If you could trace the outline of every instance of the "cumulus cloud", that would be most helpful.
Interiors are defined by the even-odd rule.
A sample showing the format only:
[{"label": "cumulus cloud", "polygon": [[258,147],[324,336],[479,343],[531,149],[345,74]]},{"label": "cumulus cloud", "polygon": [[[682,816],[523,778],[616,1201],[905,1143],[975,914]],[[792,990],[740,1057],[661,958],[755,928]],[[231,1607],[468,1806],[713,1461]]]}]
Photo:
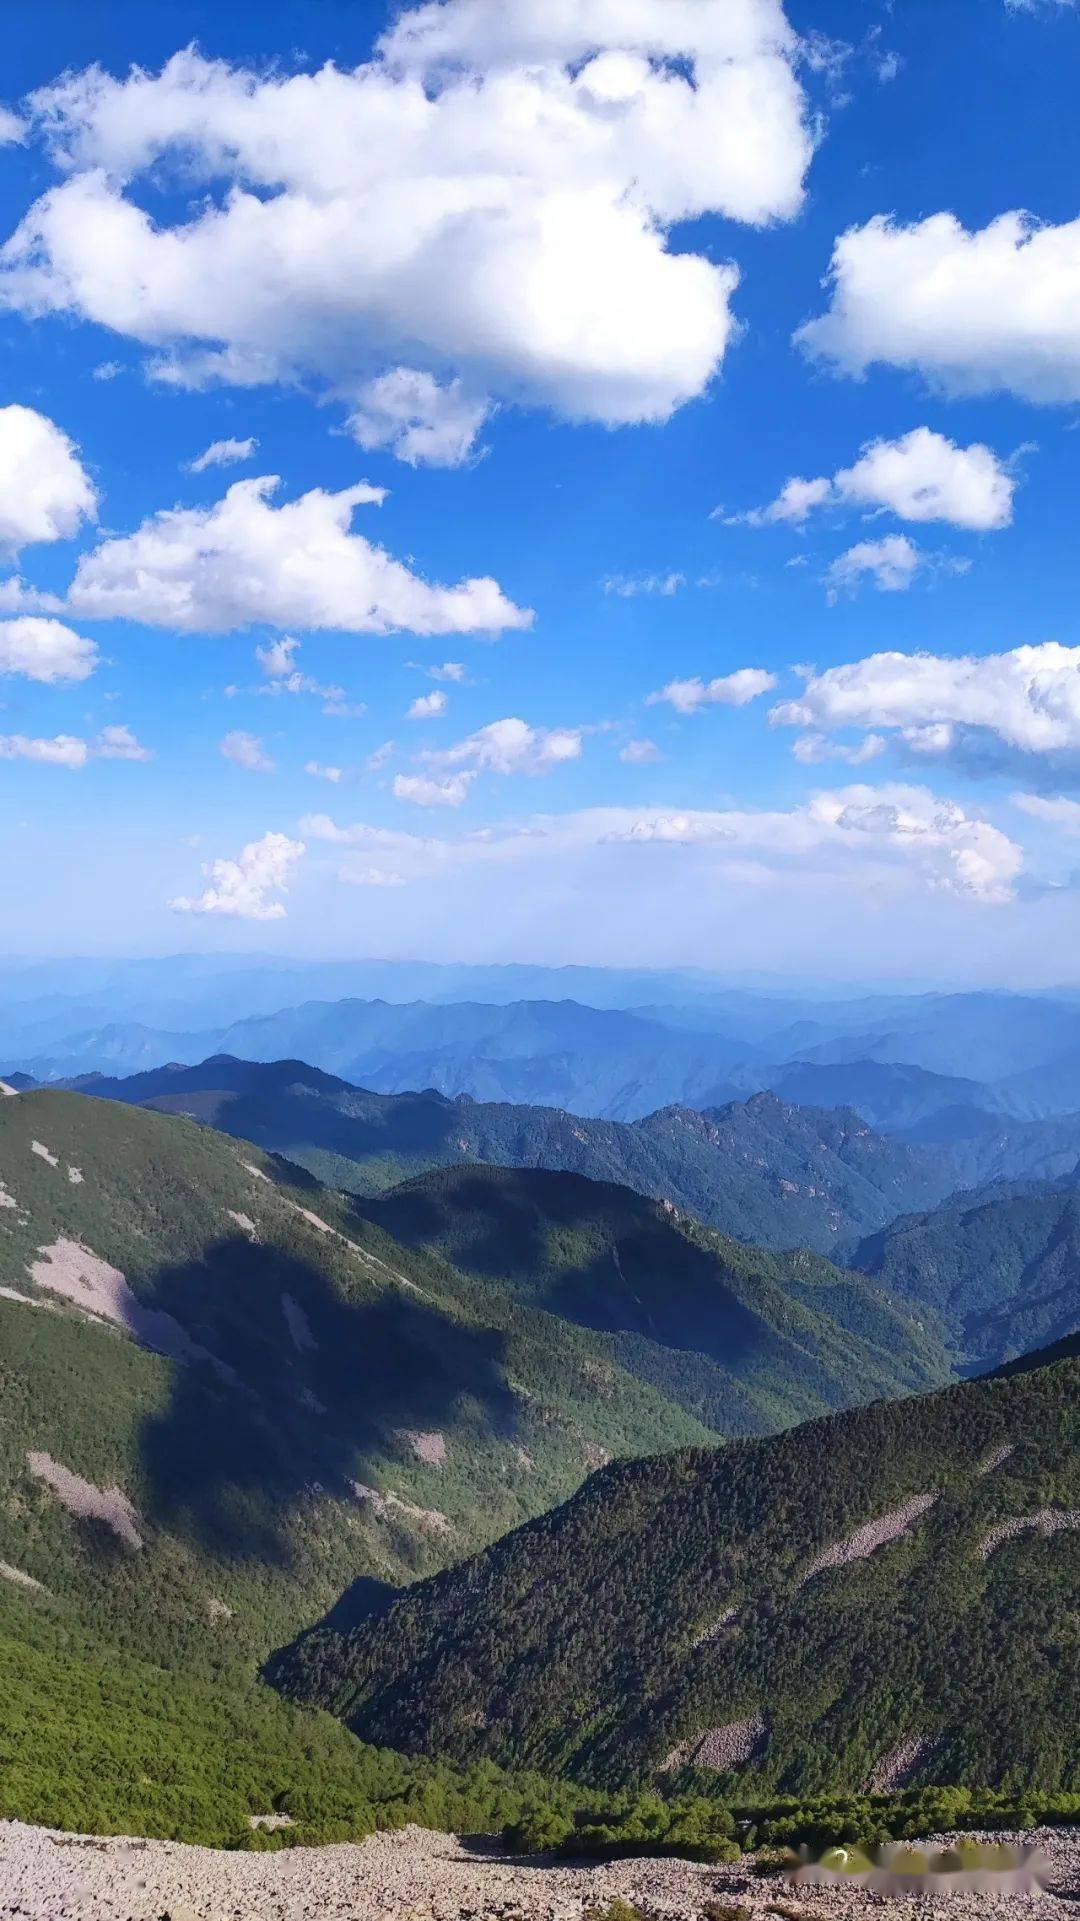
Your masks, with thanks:
[{"label": "cumulus cloud", "polygon": [[0,581],[0,614],[63,612],[66,604],[58,595],[31,588],[20,576],[12,575]]},{"label": "cumulus cloud", "polygon": [[881,755],[886,749],[887,743],[883,736],[873,733],[868,734],[859,742],[850,745],[838,742],[818,733],[801,735],[794,743],[793,755],[803,765],[815,765],[831,760],[837,760],[853,766],[863,765]]},{"label": "cumulus cloud", "polygon": [[924,426],[894,440],[880,439],[864,444],[857,462],[829,477],[789,479],[771,505],[740,515],[726,516],[729,525],[741,522],[756,527],[780,522],[802,527],[813,510],[825,506],[862,508],[871,512],[887,511],[908,522],[943,522],[972,531],[990,531],[1010,524],[1015,479],[990,448],[978,442],[964,448]]},{"label": "cumulus cloud", "polygon": [[830,481],[825,476],[811,479],[795,476],[787,481],[774,501],[764,508],[753,509],[741,514],[728,515],[721,509],[716,509],[710,518],[723,518],[728,525],[743,524],[756,527],[772,524],[788,524],[801,527],[813,509],[823,505],[829,500],[832,490]]},{"label": "cumulus cloud", "polygon": [[1035,757],[1051,764],[1080,757],[1080,648],[1049,642],[994,655],[949,657],[928,653],[884,652],[808,675],[800,696],[773,707],[769,722],[829,734],[851,728],[889,730],[906,750],[926,758],[955,758],[976,769],[991,765],[1005,755]]},{"label": "cumulus cloud", "polygon": [[1058,828],[1071,837],[1080,837],[1080,803],[1066,796],[1044,796],[1020,791],[1012,796],[1013,804],[1021,811],[1031,817]]},{"label": "cumulus cloud", "polygon": [[457,378],[441,386],[430,373],[399,366],[371,379],[358,390],[356,407],[349,417],[348,426],[359,445],[366,450],[389,448],[397,458],[412,466],[459,467],[474,455],[476,437],[492,409],[488,401],[467,396]]},{"label": "cumulus cloud", "polygon": [[[0,255],[6,303],[25,314],[73,313],[150,347],[164,375],[189,384],[310,379],[355,402],[375,378],[402,365],[474,394],[549,406],[564,417],[616,422],[663,420],[711,380],[732,337],[736,268],[667,243],[672,225],[712,212],[759,227],[798,214],[814,136],[795,68],[801,50],[777,0],[706,6],[695,0],[454,0],[402,12],[367,64],[283,76],[180,52],[156,75],[136,68],[119,80],[97,67],[67,74],[28,103],[33,125],[52,153],[61,178],[32,205]],[[141,205],[147,175],[172,167],[204,200],[166,225]],[[439,444],[444,428],[427,414],[404,427],[407,458]],[[368,404],[359,411],[379,431],[397,429]]]},{"label": "cumulus cloud", "polygon": [[64,733],[50,738],[30,737],[20,734],[0,736],[0,759],[28,761],[80,770],[93,759],[145,762],[152,758],[150,751],[142,746],[129,728],[122,725],[107,726],[91,741]]},{"label": "cumulus cloud", "polygon": [[32,616],[24,616],[0,622],[0,675],[19,675],[36,682],[48,684],[82,682],[92,674],[98,661],[98,651],[94,643],[57,620]]},{"label": "cumulus cloud", "polygon": [[918,371],[935,386],[955,395],[1008,391],[1035,403],[1072,402],[1080,398],[1080,220],[1043,226],[1022,211],[1004,213],[980,230],[968,231],[953,214],[943,212],[907,226],[881,215],[847,231],[836,241],[830,272],[831,301],[828,310],[799,329],[796,339],[808,353],[845,373],[860,375],[877,363]]},{"label": "cumulus cloud", "polygon": [[[1001,830],[949,799],[941,799],[920,785],[892,784],[876,787],[854,785],[821,793],[785,811],[594,808],[558,816],[540,815],[523,824],[454,839],[403,833],[363,823],[341,826],[325,815],[308,816],[300,825],[308,838],[334,848],[343,858],[342,879],[357,880],[373,857],[392,861],[394,871],[409,883],[522,862],[554,864],[560,872],[581,871],[588,860],[633,858],[633,850],[670,865],[695,856],[694,885],[728,893],[732,887],[872,886],[896,890],[923,889],[981,906],[1001,906],[1011,898],[1022,867],[1022,851]],[[650,887],[661,878],[650,866]],[[619,869],[632,887],[630,869]]]},{"label": "cumulus cloud", "polygon": [[83,739],[68,735],[58,735],[52,738],[31,738],[21,734],[0,736],[0,759],[13,760],[25,760],[80,769],[86,765],[90,754],[88,743]]},{"label": "cumulus cloud", "polygon": [[331,784],[338,784],[342,780],[344,771],[340,766],[322,764],[315,760],[310,760],[305,765],[305,771],[309,776],[321,779]]},{"label": "cumulus cloud", "polygon": [[95,516],[97,496],[72,441],[53,421],[31,408],[14,404],[0,408],[0,546],[13,551],[31,543],[50,542],[75,535],[84,521]]},{"label": "cumulus cloud", "polygon": [[68,600],[74,611],[93,618],[124,618],[180,631],[224,633],[262,622],[272,626],[382,633],[403,629],[416,633],[496,632],[531,625],[532,614],[513,605],[492,578],[469,579],[453,587],[433,585],[350,528],[356,507],[381,503],[386,491],[363,483],[332,494],[319,488],[275,508],[271,498],[280,483],[275,476],[236,481],[213,507],[167,509],[144,521],[134,534],[109,538],[80,559]]},{"label": "cumulus cloud", "polygon": [[409,705],[406,715],[407,719],[422,720],[439,717],[447,710],[448,698],[444,691],[434,690],[431,693],[416,697]]},{"label": "cumulus cloud", "polygon": [[758,668],[742,668],[725,676],[717,677],[707,682],[698,677],[673,681],[646,697],[647,706],[665,702],[683,714],[692,714],[705,705],[721,705],[742,707],[767,692],[774,690],[778,683],[776,675]]},{"label": "cumulus cloud", "polygon": [[924,562],[924,557],[917,545],[904,535],[890,535],[880,539],[858,542],[831,562],[825,576],[830,598],[835,599],[841,592],[855,592],[867,576],[879,591],[896,592],[908,589]]},{"label": "cumulus cloud", "polygon": [[125,725],[110,725],[103,728],[92,745],[90,750],[96,758],[134,762],[146,762],[152,758],[151,752],[140,743],[130,728]]},{"label": "cumulus cloud", "polygon": [[270,772],[275,770],[275,763],[267,753],[261,740],[250,733],[242,730],[233,730],[225,735],[220,744],[220,752],[224,758],[247,771],[256,772]]},{"label": "cumulus cloud", "polygon": [[429,678],[438,682],[456,683],[460,684],[467,682],[467,670],[463,662],[447,661],[441,664],[428,666],[418,662],[408,662],[409,666],[423,673]]},{"label": "cumulus cloud", "polygon": [[394,777],[392,788],[395,797],[423,807],[446,807],[455,808],[463,805],[469,794],[474,775],[471,771],[463,771],[440,780],[424,776],[399,774]]},{"label": "cumulus cloud", "polygon": [[628,741],[620,751],[619,759],[628,765],[645,765],[660,762],[665,758],[656,743],[646,738],[639,738]]},{"label": "cumulus cloud", "polygon": [[200,474],[211,468],[232,465],[250,458],[258,448],[258,441],[254,436],[243,439],[229,438],[214,441],[197,457],[188,463],[186,470],[193,474]]},{"label": "cumulus cloud", "polygon": [[285,918],[286,909],[281,900],[273,897],[287,892],[296,866],[306,850],[304,844],[277,832],[267,832],[261,839],[247,844],[235,859],[220,858],[204,865],[202,871],[208,882],[206,889],[196,897],[176,897],[168,905],[176,912],[243,918],[263,922]]},{"label": "cumulus cloud", "polygon": [[477,777],[483,772],[540,777],[581,756],[582,730],[535,728],[518,718],[511,717],[490,723],[446,750],[430,750],[421,757],[436,772],[434,776],[398,774],[393,781],[394,796],[425,807],[459,807],[465,802]]},{"label": "cumulus cloud", "polygon": [[668,597],[674,596],[685,583],[685,575],[675,570],[662,573],[649,573],[637,575],[625,575],[619,574],[607,576],[602,583],[604,594],[625,598],[657,595]]},{"label": "cumulus cloud", "polygon": [[545,775],[555,768],[580,757],[582,746],[581,730],[535,728],[518,718],[510,717],[490,723],[447,750],[428,757],[447,767],[467,765],[477,771],[491,771],[501,775],[522,774],[533,776]]},{"label": "cumulus cloud", "polygon": [[7,108],[0,106],[0,146],[18,144],[22,144],[27,138],[29,131],[27,124]]}]

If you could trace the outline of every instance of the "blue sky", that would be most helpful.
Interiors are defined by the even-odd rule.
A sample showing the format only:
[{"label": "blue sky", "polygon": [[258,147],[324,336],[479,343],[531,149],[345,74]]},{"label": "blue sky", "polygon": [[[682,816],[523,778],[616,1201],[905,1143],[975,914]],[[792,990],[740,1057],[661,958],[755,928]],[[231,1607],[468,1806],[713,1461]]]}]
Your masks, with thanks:
[{"label": "blue sky", "polygon": [[[364,5],[81,7],[48,0],[9,22],[0,186],[0,315],[7,379],[0,400],[0,947],[14,953],[160,952],[186,948],[704,965],[830,976],[1032,983],[1069,978],[1076,936],[1080,671],[1074,560],[1080,388],[1080,210],[1076,204],[1080,11],[1061,0],[878,4],[878,0],[598,0],[575,6],[459,0],[398,14]],[[781,490],[793,477],[817,483],[801,518]],[[364,483],[386,494],[347,506],[333,498]],[[190,463],[229,441],[240,446],[197,472]]]}]

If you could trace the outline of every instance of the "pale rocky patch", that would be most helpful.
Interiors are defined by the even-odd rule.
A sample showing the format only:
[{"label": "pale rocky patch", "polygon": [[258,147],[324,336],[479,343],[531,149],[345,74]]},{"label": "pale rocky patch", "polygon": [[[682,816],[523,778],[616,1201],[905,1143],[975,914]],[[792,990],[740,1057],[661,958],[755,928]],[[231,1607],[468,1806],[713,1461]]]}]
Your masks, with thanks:
[{"label": "pale rocky patch", "polygon": [[979,1545],[980,1558],[985,1560],[1007,1541],[1032,1532],[1048,1537],[1060,1531],[1080,1529],[1080,1510],[1046,1508],[1029,1515],[1012,1517],[996,1524],[987,1531]]},{"label": "pale rocky patch", "polygon": [[265,1172],[255,1164],[244,1161],[241,1164],[243,1168],[255,1178],[272,1185],[269,1177]]},{"label": "pale rocky patch", "polygon": [[758,1714],[745,1719],[714,1727],[673,1751],[664,1764],[665,1768],[682,1765],[687,1761],[697,1766],[726,1771],[743,1764],[761,1751],[767,1738],[766,1724],[762,1716]]},{"label": "pale rocky patch", "polygon": [[363,1483],[353,1482],[352,1487],[357,1498],[371,1507],[373,1512],[380,1518],[403,1517],[430,1531],[443,1534],[452,1534],[454,1529],[447,1517],[438,1510],[422,1508],[407,1501],[392,1492],[383,1493]]},{"label": "pale rocky patch", "polygon": [[83,1184],[84,1178],[81,1169],[70,1164],[67,1169],[67,1177],[70,1184],[75,1185]]},{"label": "pale rocky patch", "polygon": [[31,1143],[31,1152],[42,1159],[53,1168],[59,1168],[59,1160],[46,1145],[34,1139]]},{"label": "pale rocky patch", "polygon": [[254,1242],[258,1241],[258,1233],[256,1225],[248,1214],[228,1208],[227,1213],[229,1218]]},{"label": "pale rocky patch", "polygon": [[16,1198],[0,1182],[0,1209],[15,1209],[17,1206]]},{"label": "pale rocky patch", "polygon": [[917,1769],[933,1750],[935,1743],[927,1736],[912,1736],[900,1743],[878,1761],[868,1778],[865,1792],[879,1794],[892,1793],[908,1785]]},{"label": "pale rocky patch", "polygon": [[914,1524],[938,1499],[937,1493],[920,1493],[913,1496],[893,1510],[863,1525],[842,1541],[830,1545],[812,1562],[802,1576],[799,1585],[803,1585],[825,1570],[845,1565],[867,1558],[881,1547],[904,1535]]},{"label": "pale rocky patch", "polygon": [[399,1429],[394,1431],[397,1439],[409,1447],[418,1459],[427,1464],[438,1466],[442,1465],[446,1457],[446,1444],[444,1435],[440,1432],[426,1432],[407,1429]]},{"label": "pale rocky patch", "polygon": [[216,1597],[211,1595],[206,1597],[206,1608],[208,1617],[212,1622],[227,1621],[233,1618],[234,1610],[227,1604]]},{"label": "pale rocky patch", "polygon": [[231,1378],[231,1372],[191,1338],[183,1327],[167,1311],[145,1307],[138,1301],[121,1272],[77,1242],[62,1238],[38,1250],[40,1258],[28,1267],[36,1286],[57,1294],[88,1315],[113,1323],[142,1345],[181,1362],[210,1361]]},{"label": "pale rocky patch", "polygon": [[56,1461],[47,1453],[29,1451],[26,1458],[32,1473],[52,1489],[68,1511],[79,1517],[96,1519],[106,1524],[128,1545],[136,1550],[142,1549],[143,1542],[136,1525],[139,1517],[128,1498],[119,1487],[99,1488]]},{"label": "pale rocky patch", "polygon": [[984,1475],[993,1471],[1000,1467],[1015,1451],[1014,1444],[1004,1443],[992,1451],[979,1465],[977,1471],[979,1475]]},{"label": "pale rocky patch", "polygon": [[4,1080],[0,1080],[0,1098],[18,1098],[19,1090],[12,1086]]},{"label": "pale rocky patch", "polygon": [[[478,1921],[581,1921],[585,1911],[604,1910],[614,1898],[629,1902],[657,1921],[682,1921],[726,1904],[758,1921],[772,1921],[777,1910],[816,1921],[926,1920],[933,1913],[948,1921],[1055,1921],[1074,1914],[1080,1886],[1080,1828],[1049,1828],[1028,1836],[984,1837],[1011,1841],[1031,1839],[1048,1863],[1051,1893],[1031,1897],[955,1894],[942,1903],[922,1895],[883,1902],[880,1894],[839,1887],[801,1888],[799,1902],[787,1901],[785,1884],[754,1879],[748,1858],[726,1867],[675,1859],[634,1858],[588,1864],[553,1860],[540,1867],[413,1825],[354,1843],[265,1851],[211,1848],[125,1837],[85,1837],[0,1821],[0,1897],[22,1921],[52,1921],[64,1914],[84,1921],[179,1921],[330,1921],[456,1921],[463,1915]],[[933,1837],[935,1846],[953,1837]]]},{"label": "pale rocky patch", "polygon": [[47,1592],[42,1583],[19,1568],[0,1560],[0,1577],[28,1591]]},{"label": "pale rocky patch", "polygon": [[721,1637],[724,1632],[736,1619],[738,1611],[736,1606],[729,1606],[712,1621],[698,1631],[691,1643],[692,1648],[706,1645]]}]

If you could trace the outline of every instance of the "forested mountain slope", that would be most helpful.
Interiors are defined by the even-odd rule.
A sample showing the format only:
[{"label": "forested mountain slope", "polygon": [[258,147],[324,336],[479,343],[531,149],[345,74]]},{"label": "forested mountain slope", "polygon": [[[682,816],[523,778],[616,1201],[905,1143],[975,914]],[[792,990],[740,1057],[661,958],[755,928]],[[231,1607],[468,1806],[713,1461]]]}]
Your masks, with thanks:
[{"label": "forested mountain slope", "polygon": [[612,1466],[593,1477],[573,1500],[461,1566],[414,1588],[381,1617],[346,1635],[319,1629],[275,1663],[275,1679],[289,1694],[330,1708],[364,1736],[414,1750],[533,1763],[606,1782],[692,1766],[745,1795],[776,1789],[804,1792],[929,1780],[1044,1787],[1080,1785],[1080,1631],[1075,1604],[1080,1578],[1080,1339],[1048,1363],[919,1398],[862,1408],[763,1440]]},{"label": "forested mountain slope", "polygon": [[[545,1303],[508,1268],[465,1276],[422,1247],[424,1196],[396,1208],[410,1247],[314,1184],[288,1185],[258,1151],[182,1120],[53,1090],[0,1098],[0,1477],[0,1560],[78,1599],[96,1618],[126,1618],[133,1641],[202,1653],[227,1641],[259,1651],[312,1619],[356,1576],[399,1582],[447,1563],[567,1495],[600,1460],[727,1433],[757,1432],[839,1403],[918,1386],[942,1371],[942,1354],[898,1320],[875,1326],[876,1295],[865,1289],[869,1319],[856,1325],[850,1279],[827,1270],[814,1310],[768,1272],[768,1256],[735,1250],[747,1265],[741,1293],[672,1226],[665,1229],[692,1282],[697,1322],[662,1318],[671,1260],[635,1272],[644,1329],[590,1314],[587,1278],[566,1270],[562,1302]],[[662,1212],[616,1190],[607,1206],[651,1209],[661,1230]],[[580,1181],[582,1207],[597,1196]],[[688,1348],[698,1332],[710,1351]]]},{"label": "forested mountain slope", "polygon": [[588,1118],[556,1108],[450,1099],[433,1091],[386,1095],[359,1088],[298,1061],[254,1063],[219,1055],[191,1068],[174,1066],[119,1080],[87,1080],[85,1091],[185,1113],[290,1157],[326,1183],[358,1193],[372,1193],[432,1166],[478,1163],[557,1169],[624,1185],[658,1199],[667,1199],[738,1238],[773,1247],[807,1246],[827,1253],[909,1211],[933,1205],[956,1184],[947,1160],[875,1133],[855,1112],[800,1108],[766,1093],[703,1112],[672,1106],[630,1123]]},{"label": "forested mountain slope", "polygon": [[894,1300],[908,1300],[915,1312],[922,1306],[943,1317],[973,1364],[988,1366],[1059,1338],[1080,1324],[1080,1190],[1074,1178],[1051,1183],[1002,1183],[953,1197],[931,1212],[902,1218],[860,1244],[851,1255],[853,1265],[876,1278]]},{"label": "forested mountain slope", "polygon": [[[617,1359],[712,1425],[740,1432],[759,1431],[874,1395],[873,1381],[888,1380],[890,1392],[902,1392],[947,1377],[948,1359],[935,1316],[921,1313],[919,1321],[897,1311],[874,1285],[804,1250],[773,1254],[724,1236],[662,1202],[650,1201],[622,1187],[549,1171],[476,1167],[438,1170],[357,1206],[396,1240],[440,1254],[459,1269],[493,1280],[523,1301],[610,1336]],[[737,1421],[733,1390],[745,1412],[745,1424]]]}]

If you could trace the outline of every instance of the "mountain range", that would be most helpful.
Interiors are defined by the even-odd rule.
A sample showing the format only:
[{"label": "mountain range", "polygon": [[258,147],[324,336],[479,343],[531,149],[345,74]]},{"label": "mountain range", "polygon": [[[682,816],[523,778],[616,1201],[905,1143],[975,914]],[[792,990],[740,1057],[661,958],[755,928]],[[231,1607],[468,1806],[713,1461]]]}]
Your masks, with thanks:
[{"label": "mountain range", "polygon": [[271,1676],[291,1697],[326,1707],[364,1737],[405,1749],[531,1766],[607,1785],[708,1780],[741,1799],[892,1788],[919,1781],[984,1783],[1019,1790],[1079,1786],[1080,1665],[1074,1602],[1080,1573],[1080,1338],[1002,1378],[972,1381],[932,1395],[854,1410],[768,1439],[609,1466],[567,1503],[466,1562],[422,1583],[352,1630],[320,1627],[274,1659]]},{"label": "mountain range", "polygon": [[535,1105],[452,1100],[435,1092],[378,1095],[294,1060],[258,1064],[218,1055],[193,1068],[169,1067],[122,1079],[83,1077],[72,1084],[84,1092],[191,1116],[284,1155],[330,1185],[363,1195],[434,1167],[477,1162],[578,1173],[593,1180],[612,1181],[676,1206],[738,1238],[773,1247],[806,1246],[825,1253],[951,1193],[956,1181],[943,1158],[876,1133],[851,1110],[826,1111],[793,1106],[765,1093],[702,1112],[676,1105],[629,1124],[589,1118]]},{"label": "mountain range", "polygon": [[[561,1107],[586,1116],[632,1120],[669,1104],[706,1108],[767,1088],[796,1105],[852,1106],[873,1125],[932,1146],[955,1145],[970,1181],[1020,1173],[1049,1177],[1056,1135],[1041,1136],[1039,1122],[1080,1112],[1080,1008],[1074,998],[993,994],[923,995],[803,1000],[724,990],[701,979],[568,970],[446,970],[372,963],[217,971],[191,962],[186,969],[157,962],[77,972],[80,992],[60,992],[49,970],[0,969],[10,995],[0,1008],[0,1075],[23,1070],[39,1081],[63,1080],[89,1072],[124,1075],[172,1062],[193,1063],[221,1051],[252,1059],[297,1058],[383,1093],[431,1087],[451,1096]],[[354,982],[383,989],[383,999],[351,995],[289,1002],[288,995],[309,982],[325,989]],[[1023,1166],[999,1145],[1002,1131],[1022,1134]],[[479,984],[485,999],[448,998],[457,981]],[[594,1000],[547,997],[571,986]],[[512,997],[524,985],[541,990],[534,999]],[[430,998],[409,999],[419,985]],[[659,997],[632,1001],[646,989]]]}]

